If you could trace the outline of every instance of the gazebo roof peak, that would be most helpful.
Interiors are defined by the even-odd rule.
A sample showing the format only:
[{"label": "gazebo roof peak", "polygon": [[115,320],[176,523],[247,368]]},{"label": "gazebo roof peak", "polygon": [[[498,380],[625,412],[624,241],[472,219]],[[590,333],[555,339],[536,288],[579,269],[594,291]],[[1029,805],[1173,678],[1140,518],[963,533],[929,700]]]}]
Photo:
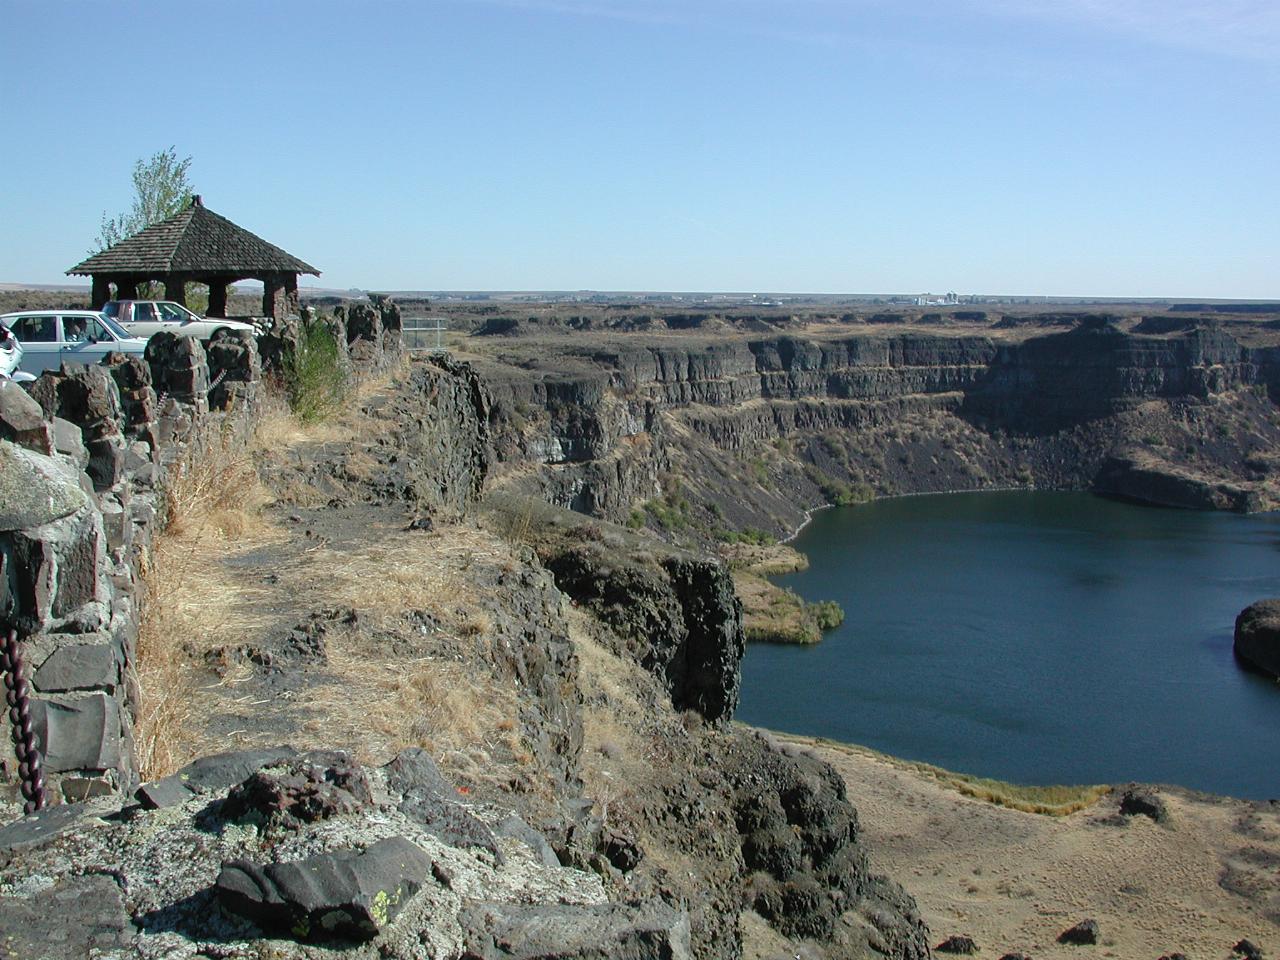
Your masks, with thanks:
[{"label": "gazebo roof peak", "polygon": [[182,211],[90,257],[65,272],[70,275],[92,275],[97,274],[161,276],[169,274],[222,275],[240,278],[275,273],[302,273],[320,276],[316,268],[206,208],[199,195],[192,195],[190,202]]}]

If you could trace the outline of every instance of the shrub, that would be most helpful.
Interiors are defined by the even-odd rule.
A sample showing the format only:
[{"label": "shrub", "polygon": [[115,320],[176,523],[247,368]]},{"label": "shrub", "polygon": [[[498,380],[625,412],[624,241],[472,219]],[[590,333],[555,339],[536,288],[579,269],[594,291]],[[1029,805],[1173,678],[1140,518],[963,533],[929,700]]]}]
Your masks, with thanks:
[{"label": "shrub", "polygon": [[303,424],[318,422],[327,418],[339,408],[347,393],[349,376],[342,363],[338,345],[331,330],[319,320],[302,324],[296,349],[286,354],[283,365],[285,386],[291,409]]},{"label": "shrub", "polygon": [[836,601],[827,600],[807,605],[807,608],[820,630],[824,632],[834,629],[842,624],[845,618],[845,613]]}]

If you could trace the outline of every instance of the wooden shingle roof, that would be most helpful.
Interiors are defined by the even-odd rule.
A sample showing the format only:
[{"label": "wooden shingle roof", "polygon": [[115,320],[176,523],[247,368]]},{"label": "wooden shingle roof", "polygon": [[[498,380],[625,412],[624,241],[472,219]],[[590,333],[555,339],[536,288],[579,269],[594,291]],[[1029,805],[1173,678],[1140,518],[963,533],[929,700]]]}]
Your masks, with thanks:
[{"label": "wooden shingle roof", "polygon": [[136,274],[156,276],[168,273],[249,276],[277,272],[320,275],[316,268],[204,207],[197,196],[184,210],[90,257],[65,272],[70,275],[115,274]]}]

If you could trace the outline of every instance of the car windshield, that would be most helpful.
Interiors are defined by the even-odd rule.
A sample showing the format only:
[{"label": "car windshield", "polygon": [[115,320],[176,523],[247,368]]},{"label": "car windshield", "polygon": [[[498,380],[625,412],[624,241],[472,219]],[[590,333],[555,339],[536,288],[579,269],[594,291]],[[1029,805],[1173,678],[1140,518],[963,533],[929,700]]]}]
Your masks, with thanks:
[{"label": "car windshield", "polygon": [[104,305],[102,312],[105,315],[114,318],[118,316],[120,309],[120,303],[113,301]]},{"label": "car windshield", "polygon": [[133,336],[115,320],[104,313],[97,316],[114,335],[118,339],[128,339]]}]

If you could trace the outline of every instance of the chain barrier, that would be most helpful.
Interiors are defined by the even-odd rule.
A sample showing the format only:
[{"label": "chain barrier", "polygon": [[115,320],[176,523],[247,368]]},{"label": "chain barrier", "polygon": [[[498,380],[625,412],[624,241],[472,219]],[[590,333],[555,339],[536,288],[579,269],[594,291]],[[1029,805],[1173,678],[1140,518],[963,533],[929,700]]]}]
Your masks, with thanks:
[{"label": "chain barrier", "polygon": [[24,813],[29,814],[44,808],[46,800],[43,767],[39,746],[30,720],[30,694],[16,629],[10,628],[4,633],[0,647],[0,669],[4,674],[9,717],[12,727],[12,737],[19,765],[18,769],[21,793],[24,798]]}]

